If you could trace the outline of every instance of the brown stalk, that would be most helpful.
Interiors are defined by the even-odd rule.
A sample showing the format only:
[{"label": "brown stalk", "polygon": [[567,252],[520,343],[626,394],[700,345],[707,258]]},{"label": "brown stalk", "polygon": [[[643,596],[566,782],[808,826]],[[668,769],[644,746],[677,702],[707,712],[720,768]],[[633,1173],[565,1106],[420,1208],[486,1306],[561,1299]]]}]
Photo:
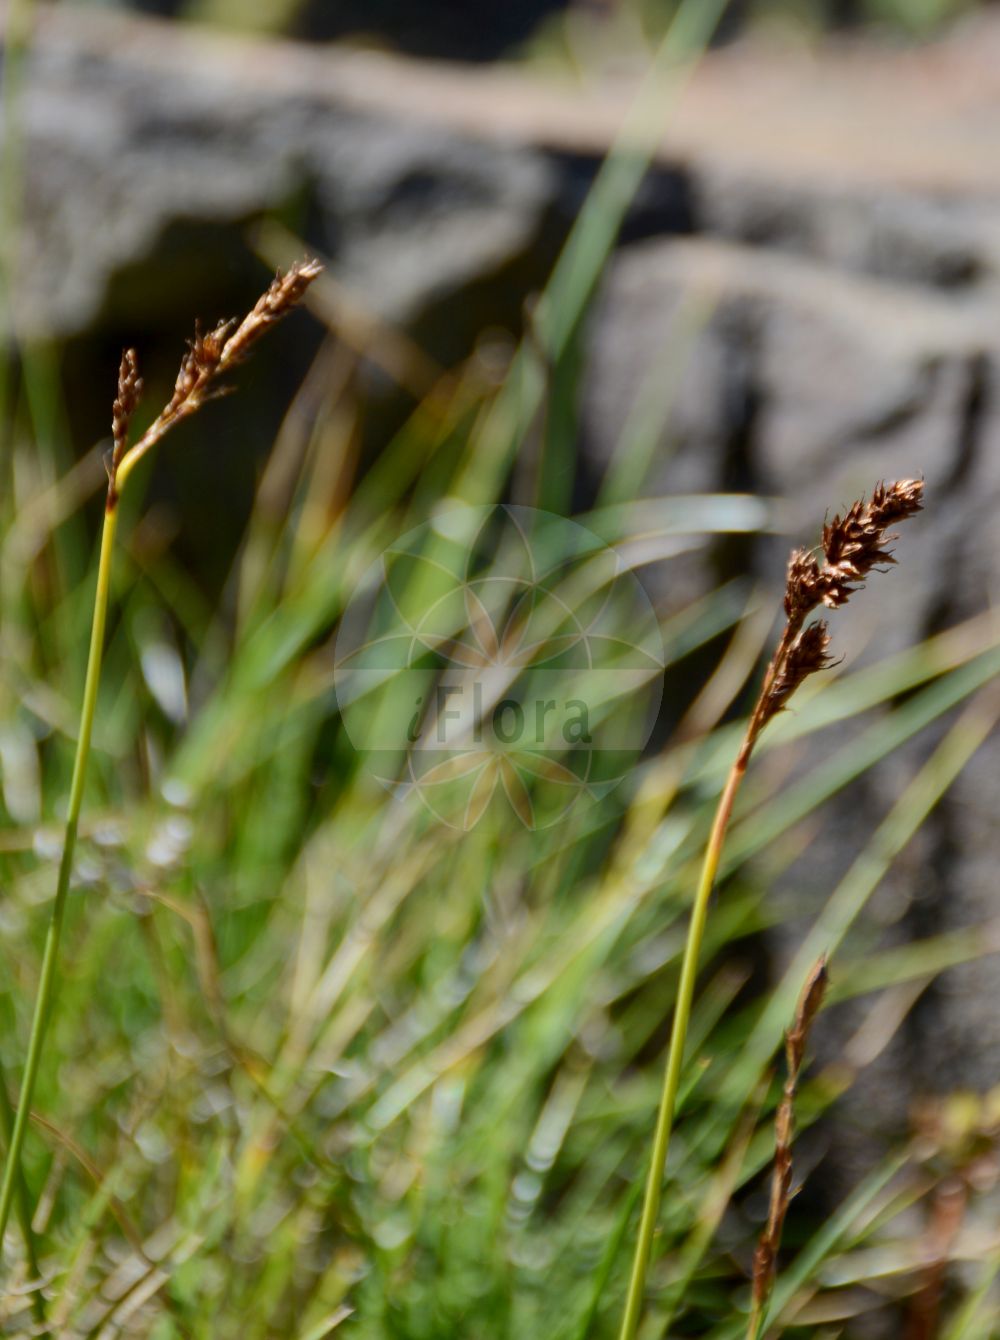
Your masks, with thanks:
[{"label": "brown stalk", "polygon": [[775,1125],[775,1151],[768,1219],[754,1255],[751,1311],[747,1335],[749,1340],[756,1340],[764,1321],[765,1311],[775,1279],[777,1259],[786,1215],[792,1196],[792,1143],[794,1132],[794,1106],[807,1043],[812,1024],[821,1007],[828,983],[825,954],[811,970],[799,999],[792,1027],[785,1040],[787,1074],[782,1097],[776,1112]]},{"label": "brown stalk", "polygon": [[931,1219],[923,1243],[927,1257],[923,1283],[913,1300],[903,1340],[933,1340],[941,1334],[940,1315],[945,1292],[946,1272],[956,1239],[963,1225],[968,1205],[968,1187],[960,1176],[953,1175],[946,1178],[935,1190],[931,1205]]}]

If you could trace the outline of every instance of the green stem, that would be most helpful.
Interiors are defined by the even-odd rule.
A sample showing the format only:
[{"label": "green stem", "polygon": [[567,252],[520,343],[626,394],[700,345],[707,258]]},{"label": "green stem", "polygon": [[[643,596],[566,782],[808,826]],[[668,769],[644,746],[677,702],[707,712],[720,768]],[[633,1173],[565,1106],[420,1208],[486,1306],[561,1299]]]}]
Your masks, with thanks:
[{"label": "green stem", "polygon": [[58,953],[72,871],[74,851],[85,782],[98,690],[110,589],[110,575],[118,508],[109,502],[104,518],[84,693],[56,893],[46,939],[26,1062],[21,1084],[18,1105],[0,1187],[0,1240],[2,1244],[19,1178],[21,1154],[30,1117],[32,1099],[42,1056],[58,962]]},{"label": "green stem", "polygon": [[652,1244],[659,1216],[661,1194],[700,955],[710,898],[736,793],[745,773],[750,751],[748,738],[730,772],[718,804],[704,859],[691,917],[682,965],[661,1100],[659,1109],[640,1225],[619,1340],[634,1340],[641,1316]]},{"label": "green stem", "polygon": [[702,944],[710,900],[737,791],[745,775],[756,740],[773,710],[770,704],[770,689],[802,627],[803,615],[799,613],[789,617],[766,672],[738,754],[729,773],[715,813],[694,902],[683,957],[662,1092],[643,1207],[619,1340],[634,1340],[640,1322],[652,1245],[659,1215],[662,1188]]}]

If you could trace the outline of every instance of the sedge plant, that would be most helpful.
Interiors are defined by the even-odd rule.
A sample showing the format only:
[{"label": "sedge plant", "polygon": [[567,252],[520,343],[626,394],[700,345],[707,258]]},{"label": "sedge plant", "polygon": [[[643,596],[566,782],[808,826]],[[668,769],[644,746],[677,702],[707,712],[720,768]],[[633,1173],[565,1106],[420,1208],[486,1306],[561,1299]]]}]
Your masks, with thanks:
[{"label": "sedge plant", "polygon": [[197,412],[208,401],[226,392],[220,378],[246,358],[259,339],[298,304],[322,267],[314,259],[297,263],[284,274],[278,274],[253,308],[241,321],[223,321],[207,334],[197,330],[181,363],[171,398],[139,439],[129,446],[129,427],[143,391],[136,353],[130,348],[123,353],[112,417],[113,444],[104,458],[108,479],[84,690],[56,890],[46,937],[26,1059],[0,1187],[0,1239],[2,1243],[20,1180],[20,1163],[35,1086],[44,1054],[46,1034],[58,972],[59,948],[73,868],[75,846],[85,786],[99,684],[109,602],[112,565],[120,498],[136,466],[171,429]]},{"label": "sedge plant", "polygon": [[875,569],[894,561],[885,544],[893,539],[887,529],[922,509],[923,482],[920,478],[877,484],[869,500],[862,498],[823,527],[819,549],[795,549],[789,558],[784,599],[785,626],[770,662],[738,752],[723,787],[710,830],[687,933],[642,1209],[619,1340],[634,1340],[641,1318],[653,1241],[659,1217],[663,1181],[675,1112],[701,949],[710,901],[734,804],[756,743],[765,727],[784,707],[805,678],[831,665],[829,628],[825,620],[808,621],[818,607],[840,608]]}]

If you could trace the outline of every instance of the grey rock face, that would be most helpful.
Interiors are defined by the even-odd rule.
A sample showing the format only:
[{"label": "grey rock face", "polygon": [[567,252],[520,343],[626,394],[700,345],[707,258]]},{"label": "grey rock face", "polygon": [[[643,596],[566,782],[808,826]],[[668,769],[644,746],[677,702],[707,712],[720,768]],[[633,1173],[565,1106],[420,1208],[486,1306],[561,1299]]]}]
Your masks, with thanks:
[{"label": "grey rock face", "polygon": [[[315,215],[310,231],[333,258],[336,270],[373,311],[394,321],[407,321],[431,302],[531,252],[555,190],[545,159],[498,144],[483,145],[443,128],[390,120],[352,107],[314,77],[313,87],[257,87],[252,78],[210,65],[160,65],[80,47],[72,35],[58,30],[41,40],[29,58],[18,133],[24,166],[23,229],[16,290],[19,331],[24,338],[76,334],[94,325],[114,276],[155,259],[168,229],[181,223],[195,231],[247,223],[269,211],[303,202]],[[185,268],[174,261],[174,282],[183,282]]]},{"label": "grey rock face", "polygon": [[[850,501],[878,479],[923,473],[937,504],[920,523],[924,533],[919,546],[907,535],[900,542],[908,573],[892,593],[895,629],[882,631],[909,644],[927,624],[944,573],[954,588],[953,564],[926,538],[928,530],[944,531],[967,506],[979,506],[995,472],[988,448],[989,351],[996,343],[991,299],[955,298],[833,271],[822,265],[778,252],[704,239],[676,239],[623,248],[611,271],[593,321],[585,414],[594,455],[606,462],[621,445],[620,434],[647,380],[672,366],[678,391],[661,424],[661,446],[649,485],[653,493],[732,488],[734,469],[744,485],[787,501],[791,529],[814,530],[824,510]],[[853,621],[867,605],[873,629],[885,624],[878,583],[865,601],[853,604],[843,617]],[[979,573],[978,590],[966,592],[965,605],[982,607],[989,595],[987,573]],[[780,580],[780,545],[766,569]],[[722,449],[726,440],[741,443],[737,462]],[[955,491],[963,502],[940,504]],[[901,613],[900,600],[915,606]]]}]

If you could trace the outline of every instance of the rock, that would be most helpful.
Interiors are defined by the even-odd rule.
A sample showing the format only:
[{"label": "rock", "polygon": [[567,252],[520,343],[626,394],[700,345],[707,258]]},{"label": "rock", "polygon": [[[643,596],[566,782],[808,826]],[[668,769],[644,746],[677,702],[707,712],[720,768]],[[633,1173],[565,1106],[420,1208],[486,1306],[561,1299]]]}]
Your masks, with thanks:
[{"label": "rock", "polygon": [[[932,497],[959,487],[972,500],[978,497],[984,461],[969,475],[969,417],[983,394],[984,359],[998,341],[989,298],[967,299],[835,272],[822,265],[775,251],[698,238],[648,242],[621,251],[609,274],[592,322],[591,363],[583,412],[591,451],[603,467],[621,445],[620,434],[646,382],[679,364],[677,396],[662,424],[661,446],[649,485],[652,493],[727,489],[735,471],[745,485],[785,500],[792,531],[813,530],[826,508],[844,505],[878,478],[924,473]],[[893,635],[907,645],[920,636],[937,598],[942,557],[935,544],[904,539],[909,591],[917,608],[902,616],[899,591],[893,592]],[[865,601],[872,630],[884,622],[877,592]],[[940,532],[947,524],[939,507],[920,523]],[[987,599],[987,573],[981,573],[979,591],[967,595],[967,605]],[[743,460],[733,461],[725,442],[738,443]],[[780,576],[777,558],[768,565],[769,575]],[[843,617],[856,619],[854,604]]]},{"label": "rock", "polygon": [[[172,247],[170,292],[178,307],[190,303],[185,280],[221,233],[280,209],[330,254],[339,274],[373,310],[397,322],[486,276],[504,277],[471,316],[485,322],[519,313],[521,300],[540,282],[634,93],[635,77],[578,89],[548,83],[536,72],[437,65],[374,53],[240,38],[148,19],[38,5],[21,118],[26,176],[19,319],[25,335],[66,335],[92,326],[117,276],[128,273],[137,309],[142,308],[146,261]],[[839,48],[821,59],[738,44],[706,58],[670,122],[650,180],[626,228],[626,238],[693,231],[772,250],[794,251],[829,266],[923,286],[966,290],[996,282],[998,246],[991,203],[1000,179],[995,153],[998,24],[984,23],[926,53]],[[928,75],[938,75],[933,105],[925,97]]]},{"label": "rock", "polygon": [[324,90],[318,81],[260,87],[250,70],[184,62],[182,45],[152,60],[144,24],[132,27],[133,43],[125,54],[120,43],[81,43],[73,26],[44,22],[29,60],[19,130],[24,140],[24,217],[16,291],[19,330],[24,339],[72,335],[94,326],[117,275],[131,272],[133,295],[119,294],[130,320],[150,297],[140,280],[143,263],[155,267],[170,229],[186,228],[184,255],[171,257],[173,305],[191,307],[190,287],[202,286],[207,232],[245,224],[277,209],[312,210],[311,239],[332,257],[336,270],[371,310],[396,322],[411,320],[424,307],[532,252],[555,194],[554,176],[543,159],[499,144],[483,146],[444,127],[431,129],[357,109],[337,97],[335,78]]}]

